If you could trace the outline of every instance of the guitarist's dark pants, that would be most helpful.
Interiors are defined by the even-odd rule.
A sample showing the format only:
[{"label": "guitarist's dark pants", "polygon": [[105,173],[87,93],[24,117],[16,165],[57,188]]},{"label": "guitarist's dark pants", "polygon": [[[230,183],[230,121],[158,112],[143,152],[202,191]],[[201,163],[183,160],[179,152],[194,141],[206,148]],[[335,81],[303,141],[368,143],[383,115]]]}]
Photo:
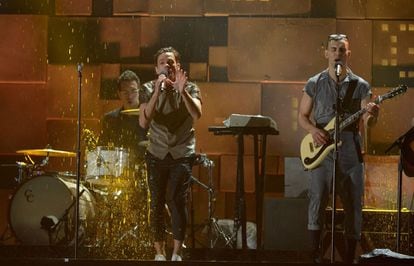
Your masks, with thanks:
[{"label": "guitarist's dark pants", "polygon": [[[346,238],[355,241],[360,239],[361,232],[362,212],[362,198],[364,189],[363,176],[363,166],[360,154],[360,135],[351,131],[342,131],[341,136],[342,144],[339,148],[339,172],[336,178],[337,192],[341,199],[345,213],[345,230]],[[331,152],[321,164],[322,165],[310,171],[309,194],[308,223],[308,230],[321,232],[325,221],[325,210],[327,206],[330,192],[331,192],[333,171],[333,157]]]}]

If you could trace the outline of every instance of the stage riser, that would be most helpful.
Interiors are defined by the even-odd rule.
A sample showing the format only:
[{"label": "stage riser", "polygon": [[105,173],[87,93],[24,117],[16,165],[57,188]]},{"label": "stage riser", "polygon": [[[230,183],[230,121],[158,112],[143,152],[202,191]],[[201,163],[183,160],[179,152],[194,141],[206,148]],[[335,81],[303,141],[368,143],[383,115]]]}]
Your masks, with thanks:
[{"label": "stage riser", "polygon": [[[307,199],[270,199],[265,199],[265,214],[264,240],[265,248],[269,249],[288,250],[308,250],[310,246],[307,231]],[[363,210],[362,233],[359,252],[364,253],[370,252],[375,248],[388,248],[395,251],[396,247],[397,217],[397,212],[389,210]],[[401,229],[400,252],[406,254],[414,255],[414,212],[401,212]],[[336,230],[339,237],[338,242],[338,249],[342,245],[344,213],[343,210],[337,210],[336,221]],[[330,229],[331,219],[331,212],[326,210],[326,225]],[[329,246],[328,240],[330,237],[327,233],[325,246]]]},{"label": "stage riser", "polygon": [[[375,248],[388,248],[394,251],[396,250],[397,228],[397,212],[394,210],[363,210],[362,230],[361,243],[362,252],[368,252]],[[414,255],[414,212],[402,212],[400,226],[401,230],[400,247],[400,253]],[[342,210],[338,210],[337,213],[337,227],[341,228],[340,226],[343,222],[344,218],[344,214]],[[327,210],[327,224],[330,224],[330,212]]]}]

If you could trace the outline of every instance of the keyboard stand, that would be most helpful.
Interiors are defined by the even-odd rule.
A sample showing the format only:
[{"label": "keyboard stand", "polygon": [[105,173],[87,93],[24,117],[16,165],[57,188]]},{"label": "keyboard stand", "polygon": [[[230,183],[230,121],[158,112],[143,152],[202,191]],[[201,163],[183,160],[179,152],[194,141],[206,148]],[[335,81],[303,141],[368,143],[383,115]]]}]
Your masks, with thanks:
[{"label": "keyboard stand", "polygon": [[[247,249],[246,220],[246,209],[244,183],[244,135],[253,135],[254,143],[254,158],[255,180],[256,202],[256,215],[257,237],[257,249],[263,249],[262,241],[263,211],[264,185],[264,178],[266,158],[266,141],[267,135],[277,135],[280,133],[276,129],[268,127],[237,127],[211,126],[207,129],[217,135],[235,135],[237,139],[238,150],[237,155],[237,169],[235,201],[235,213],[233,229],[233,235],[235,235],[233,242],[233,248],[237,248],[237,233],[241,226],[242,245],[242,249]],[[259,168],[259,135],[261,139],[261,152],[260,156],[261,160],[260,169]]]}]

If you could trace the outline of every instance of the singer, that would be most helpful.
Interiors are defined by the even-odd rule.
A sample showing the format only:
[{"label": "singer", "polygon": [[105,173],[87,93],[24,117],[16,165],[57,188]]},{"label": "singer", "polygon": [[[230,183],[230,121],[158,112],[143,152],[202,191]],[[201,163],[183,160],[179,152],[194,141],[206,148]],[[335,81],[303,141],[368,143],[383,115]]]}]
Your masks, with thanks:
[{"label": "singer", "polygon": [[155,71],[158,79],[143,84],[139,94],[140,110],[139,123],[144,128],[149,128],[148,136],[149,144],[147,148],[146,159],[148,175],[148,184],[150,192],[150,221],[154,235],[155,260],[166,260],[165,243],[165,204],[166,202],[171,213],[174,244],[171,261],[181,261],[181,249],[184,239],[187,220],[186,200],[192,173],[192,164],[195,158],[195,134],[193,126],[194,121],[200,118],[202,113],[200,91],[197,85],[187,80],[186,72],[180,67],[180,55],[173,47],[166,47],[159,50],[155,55]]},{"label": "singer", "polygon": [[[372,95],[369,83],[352,72],[348,66],[351,53],[349,39],[345,34],[331,34],[328,38],[325,50],[325,57],[328,62],[328,68],[310,78],[304,88],[304,92],[300,103],[298,119],[299,125],[312,135],[313,140],[316,145],[324,145],[330,141],[328,133],[324,128],[335,116],[336,90],[336,82],[339,86],[339,97],[344,100],[341,105],[344,117],[351,115],[366,106],[369,110],[362,118],[366,124],[370,126],[376,123],[379,109],[375,103],[368,103]],[[363,171],[359,125],[359,120],[343,130],[339,136],[343,144],[339,147],[338,170],[338,176],[336,176],[336,190],[342,201],[345,214],[345,236],[346,240],[345,263],[352,263],[354,259],[356,246],[361,236],[363,177]],[[321,262],[320,240],[325,220],[325,211],[332,185],[333,169],[333,153],[331,152],[318,167],[310,171],[308,218],[308,228],[312,245],[313,259],[315,263]]]}]

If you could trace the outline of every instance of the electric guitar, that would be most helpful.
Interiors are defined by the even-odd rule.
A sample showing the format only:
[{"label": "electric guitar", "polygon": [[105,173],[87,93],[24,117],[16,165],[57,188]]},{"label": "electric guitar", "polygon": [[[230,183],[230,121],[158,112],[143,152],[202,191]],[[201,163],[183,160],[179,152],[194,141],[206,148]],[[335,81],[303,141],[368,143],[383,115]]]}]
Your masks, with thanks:
[{"label": "electric guitar", "polygon": [[[302,141],[300,148],[301,160],[305,169],[309,170],[317,167],[334,147],[335,146],[334,139],[335,117],[323,128],[327,131],[330,137],[328,143],[319,146],[314,143],[312,135],[310,133],[305,136]],[[407,85],[400,85],[387,93],[380,96],[374,101],[375,104],[379,104],[385,100],[390,99],[400,94],[404,93],[407,89]],[[359,119],[363,114],[367,112],[367,108],[363,108],[340,122],[339,129],[341,131],[348,126]]]}]

